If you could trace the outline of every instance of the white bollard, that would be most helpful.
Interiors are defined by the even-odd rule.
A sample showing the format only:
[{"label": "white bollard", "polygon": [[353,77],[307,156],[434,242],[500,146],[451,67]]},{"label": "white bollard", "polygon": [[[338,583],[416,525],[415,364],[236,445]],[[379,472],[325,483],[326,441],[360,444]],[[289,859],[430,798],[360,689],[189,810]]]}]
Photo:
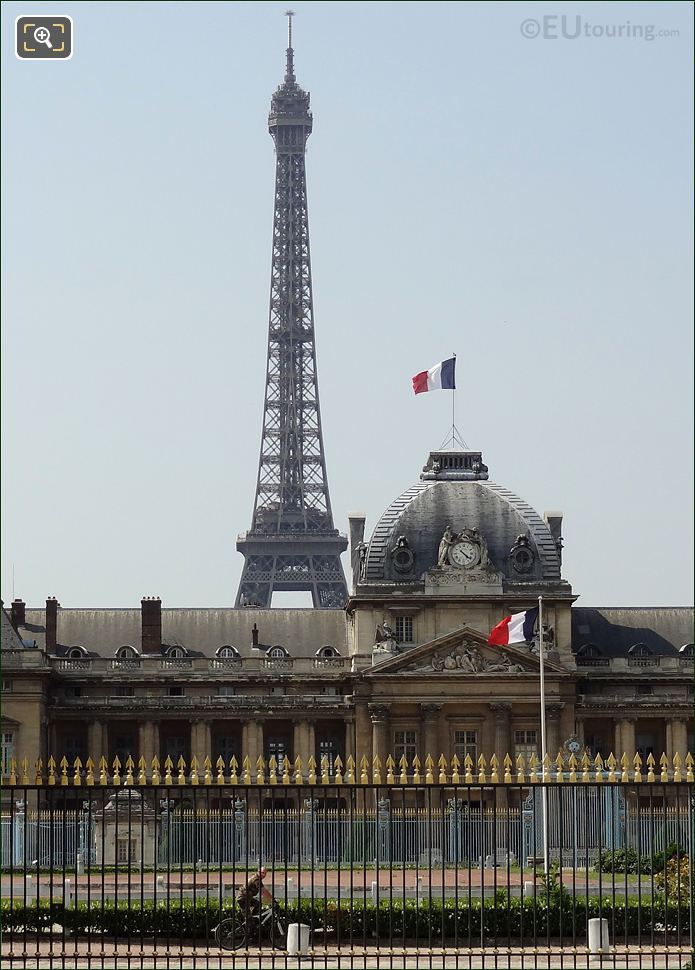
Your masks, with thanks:
[{"label": "white bollard", "polygon": [[156,880],[156,887],[157,891],[164,890],[164,879],[163,875],[157,875]]},{"label": "white bollard", "polygon": [[68,907],[72,906],[73,899],[72,896],[72,889],[71,880],[67,879],[65,880],[64,895],[64,905],[68,906]]},{"label": "white bollard", "polygon": [[83,852],[77,852],[76,859],[76,872],[78,876],[84,874],[84,867]]},{"label": "white bollard", "polygon": [[608,954],[610,947],[609,931],[607,919],[592,918],[588,922],[588,947],[591,963],[600,962],[601,958],[601,954]]},{"label": "white bollard", "polygon": [[416,899],[418,900],[421,898],[423,889],[423,881],[421,876],[418,876],[416,882]]},{"label": "white bollard", "polygon": [[523,893],[524,897],[532,897],[534,894],[534,888],[535,884],[533,880],[528,880],[523,882]]},{"label": "white bollard", "polygon": [[309,950],[310,936],[310,927],[306,925],[297,923],[293,923],[288,925],[287,940],[287,953],[291,956],[303,955],[308,954]]},{"label": "white bollard", "polygon": [[375,881],[371,881],[371,892],[372,902],[376,905],[378,898],[378,883]]}]

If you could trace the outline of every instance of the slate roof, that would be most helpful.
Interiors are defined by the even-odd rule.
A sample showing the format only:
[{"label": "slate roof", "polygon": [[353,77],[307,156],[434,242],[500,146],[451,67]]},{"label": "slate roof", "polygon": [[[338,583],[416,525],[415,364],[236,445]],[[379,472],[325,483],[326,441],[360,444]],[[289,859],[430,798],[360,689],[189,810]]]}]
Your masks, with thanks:
[{"label": "slate roof", "polygon": [[[167,646],[179,645],[185,647],[191,656],[213,657],[220,646],[229,645],[236,647],[241,657],[259,656],[259,652],[251,649],[253,625],[257,625],[260,643],[269,646],[282,645],[293,658],[314,657],[316,650],[327,645],[335,647],[341,655],[346,656],[346,618],[343,610],[283,609],[184,608],[178,609],[162,608],[162,641]],[[60,645],[59,654],[71,646],[81,645],[93,656],[113,657],[119,646],[130,645],[141,651],[141,609],[73,609],[60,607],[58,611],[57,636]],[[26,622],[41,649],[45,641],[45,609],[26,608]]]},{"label": "slate roof", "polygon": [[24,645],[21,638],[14,629],[8,615],[3,607],[1,613],[2,613],[1,622],[1,644],[3,649],[23,649]]},{"label": "slate roof", "polygon": [[584,645],[593,644],[606,658],[627,656],[630,648],[641,642],[656,656],[676,656],[681,646],[693,642],[693,609],[688,607],[600,608],[572,607],[572,644],[575,652]]}]

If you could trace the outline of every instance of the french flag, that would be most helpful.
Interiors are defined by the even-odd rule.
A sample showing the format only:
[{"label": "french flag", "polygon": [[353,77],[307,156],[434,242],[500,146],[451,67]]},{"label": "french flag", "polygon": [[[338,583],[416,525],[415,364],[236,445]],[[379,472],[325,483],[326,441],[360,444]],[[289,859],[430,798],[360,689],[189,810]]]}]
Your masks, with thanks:
[{"label": "french flag", "polygon": [[488,643],[501,646],[532,641],[534,633],[534,629],[538,619],[539,609],[536,607],[529,610],[506,617],[493,628],[488,638]]},{"label": "french flag", "polygon": [[415,375],[412,379],[413,390],[416,395],[425,392],[440,389],[455,389],[455,369],[456,357],[454,356],[435,365],[428,370],[423,371]]}]

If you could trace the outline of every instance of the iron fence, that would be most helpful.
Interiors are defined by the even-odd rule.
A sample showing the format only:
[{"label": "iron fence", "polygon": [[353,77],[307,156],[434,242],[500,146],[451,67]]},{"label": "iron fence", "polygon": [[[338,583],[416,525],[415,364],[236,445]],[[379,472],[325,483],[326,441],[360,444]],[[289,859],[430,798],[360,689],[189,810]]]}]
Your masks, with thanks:
[{"label": "iron fence", "polygon": [[[559,772],[521,765],[501,779],[489,771],[454,770],[382,772],[380,764],[349,766],[342,778],[284,765],[282,771],[249,778],[245,767],[235,779],[185,774],[155,779],[143,771],[83,772],[81,765],[44,775],[39,765],[30,780],[26,763],[14,771],[1,806],[3,967],[117,968],[338,967],[435,968],[593,966],[595,959],[610,967],[687,967],[692,939],[693,760],[684,765],[628,774],[601,765],[582,770],[568,764]],[[263,865],[265,887],[276,901],[264,923],[238,895]],[[589,929],[596,924],[609,934],[604,955],[589,952]],[[300,960],[289,953],[296,927],[306,927],[309,951]]]}]

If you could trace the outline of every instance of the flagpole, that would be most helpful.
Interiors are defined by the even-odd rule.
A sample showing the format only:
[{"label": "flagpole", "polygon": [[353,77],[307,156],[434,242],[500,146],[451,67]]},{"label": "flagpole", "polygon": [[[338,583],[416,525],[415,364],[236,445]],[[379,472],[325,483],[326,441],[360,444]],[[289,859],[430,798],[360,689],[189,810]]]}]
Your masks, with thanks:
[{"label": "flagpole", "polygon": [[455,435],[456,431],[455,416],[455,394],[456,390],[455,383],[455,363],[456,355],[457,354],[453,353],[454,363],[454,386],[452,389],[452,450],[455,446]]},{"label": "flagpole", "polygon": [[[545,765],[547,752],[546,733],[546,711],[544,665],[543,617],[542,604],[542,596],[538,597],[539,612],[538,616],[539,630],[540,683],[541,723],[541,747],[542,777],[545,773]],[[542,790],[542,827],[544,874],[547,879],[548,871],[548,815],[547,788],[544,783]]]}]

